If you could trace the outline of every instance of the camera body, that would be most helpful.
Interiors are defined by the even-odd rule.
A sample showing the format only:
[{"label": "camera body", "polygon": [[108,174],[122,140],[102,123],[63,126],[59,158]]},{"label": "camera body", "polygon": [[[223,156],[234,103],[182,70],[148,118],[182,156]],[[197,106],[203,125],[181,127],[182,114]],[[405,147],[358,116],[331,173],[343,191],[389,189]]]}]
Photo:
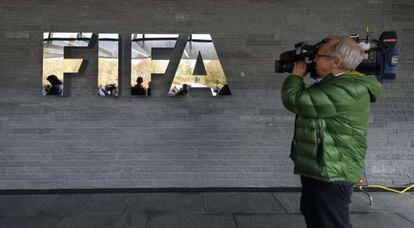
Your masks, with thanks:
[{"label": "camera body", "polygon": [[[391,81],[395,80],[398,69],[399,54],[400,50],[396,47],[397,39],[397,35],[395,31],[387,31],[382,33],[378,40],[367,35],[366,39],[360,39],[357,34],[349,36],[354,39],[364,51],[364,59],[355,70],[367,75],[376,75],[378,81],[383,82]],[[326,38],[315,45],[310,45],[305,42],[302,42],[295,44],[295,49],[281,53],[279,60],[275,61],[275,72],[280,73],[286,72],[291,73],[295,62],[300,61],[305,61],[307,64],[307,68],[312,78],[318,78],[315,68],[315,64],[313,61],[320,47],[330,39]]]},{"label": "camera body", "polygon": [[355,70],[365,74],[376,75],[377,79],[381,82],[386,82],[395,80],[398,72],[398,65],[399,59],[400,49],[396,47],[397,41],[397,35],[395,31],[386,31],[381,34],[378,40],[370,38],[368,35],[366,39],[361,40],[361,38],[357,41],[364,50],[364,58],[362,62]]}]

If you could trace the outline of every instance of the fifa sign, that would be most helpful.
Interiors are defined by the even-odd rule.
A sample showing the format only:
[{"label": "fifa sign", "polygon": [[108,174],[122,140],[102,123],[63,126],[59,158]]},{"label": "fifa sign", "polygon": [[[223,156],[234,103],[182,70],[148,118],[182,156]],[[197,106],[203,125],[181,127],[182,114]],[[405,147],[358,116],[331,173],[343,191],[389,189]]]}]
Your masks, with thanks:
[{"label": "fifa sign", "polygon": [[[208,90],[212,96],[231,94],[223,69],[210,34],[190,34],[185,36],[187,41],[179,61],[171,61],[172,52],[177,49],[179,34],[143,34],[133,33],[131,37],[131,63],[130,80],[122,83],[131,83],[131,95],[151,96],[158,88],[151,82],[162,80],[168,67],[176,69],[175,74],[166,79],[171,87],[164,93],[172,96],[184,96],[192,90]],[[120,38],[118,33],[79,33],[45,32],[43,38],[43,60],[42,83],[43,95],[67,96],[64,78],[71,77],[65,74],[73,74],[80,73],[81,66],[85,65],[85,60],[80,58],[65,58],[65,51],[69,48],[87,48],[97,43],[98,51],[97,96],[118,96],[120,87],[119,83],[120,73],[119,67],[122,61],[120,57]],[[172,62],[178,63],[171,67]]]}]

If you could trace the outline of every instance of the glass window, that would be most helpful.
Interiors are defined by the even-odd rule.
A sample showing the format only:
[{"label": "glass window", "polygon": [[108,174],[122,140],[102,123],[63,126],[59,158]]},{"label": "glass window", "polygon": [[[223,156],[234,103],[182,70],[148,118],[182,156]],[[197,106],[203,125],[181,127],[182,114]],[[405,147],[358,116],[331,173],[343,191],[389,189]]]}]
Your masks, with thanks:
[{"label": "glass window", "polygon": [[119,34],[114,34],[100,33],[98,36],[98,91],[99,96],[118,96],[119,80]]},{"label": "glass window", "polygon": [[178,38],[178,34],[132,34],[131,37],[132,41],[131,42],[131,95],[138,95],[147,96],[151,95],[151,80],[152,74],[164,74],[167,68],[170,61],[168,57],[164,60],[157,59],[157,60],[152,59],[153,48],[174,48]]},{"label": "glass window", "polygon": [[78,72],[83,61],[83,59],[64,59],[64,47],[69,47],[73,46],[80,47],[86,47],[89,45],[90,39],[86,38],[82,39],[77,38],[79,33],[44,33],[43,48],[43,60],[42,83],[42,91],[43,95],[52,95],[63,96],[64,94],[63,88],[64,82],[64,73],[78,73]]},{"label": "glass window", "polygon": [[210,34],[192,34],[190,39],[187,43],[181,59],[171,87],[169,93],[172,96],[185,95],[191,91],[191,89],[202,89],[209,90],[212,96],[221,95],[232,95],[229,87],[222,67],[212,40]]}]

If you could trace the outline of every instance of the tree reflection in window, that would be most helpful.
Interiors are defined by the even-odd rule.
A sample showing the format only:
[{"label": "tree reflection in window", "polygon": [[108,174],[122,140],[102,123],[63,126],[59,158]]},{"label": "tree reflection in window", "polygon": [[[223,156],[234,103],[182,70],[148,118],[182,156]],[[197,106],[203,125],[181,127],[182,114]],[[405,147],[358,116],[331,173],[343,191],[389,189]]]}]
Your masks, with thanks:
[{"label": "tree reflection in window", "polygon": [[[174,48],[178,38],[178,34],[131,34],[131,95],[151,95],[151,88],[150,84],[151,80],[151,74],[165,74],[168,65],[170,60],[166,60],[152,59],[152,54],[153,48],[166,48],[170,49]],[[140,87],[140,81],[142,82]]]},{"label": "tree reflection in window", "polygon": [[99,33],[99,44],[98,42],[99,49],[98,72],[98,94],[101,96],[118,96],[118,92],[119,84],[118,85],[119,77],[119,43],[119,34],[111,34]]},{"label": "tree reflection in window", "polygon": [[226,78],[211,37],[209,34],[191,34],[189,38],[181,59],[171,87],[169,93],[172,96],[184,94],[180,91],[186,90],[185,87],[189,90],[193,88],[209,89],[213,96],[220,95],[231,95],[231,92],[228,86]]}]

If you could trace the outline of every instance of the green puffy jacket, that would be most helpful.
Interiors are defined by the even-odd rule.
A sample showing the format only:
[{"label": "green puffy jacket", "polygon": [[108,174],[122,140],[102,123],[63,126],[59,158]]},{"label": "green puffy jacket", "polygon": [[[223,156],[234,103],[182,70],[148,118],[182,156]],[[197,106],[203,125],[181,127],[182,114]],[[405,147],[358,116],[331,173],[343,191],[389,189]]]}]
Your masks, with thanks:
[{"label": "green puffy jacket", "polygon": [[289,110],[297,114],[295,125],[295,133],[292,147],[291,156],[295,164],[294,173],[323,181],[334,182],[343,182],[357,184],[362,175],[367,147],[367,136],[370,102],[376,102],[382,91],[381,85],[374,76],[365,76],[355,71],[337,77],[328,76],[319,83],[306,89],[302,79],[294,75],[288,76],[282,87],[282,98],[284,106]]}]

